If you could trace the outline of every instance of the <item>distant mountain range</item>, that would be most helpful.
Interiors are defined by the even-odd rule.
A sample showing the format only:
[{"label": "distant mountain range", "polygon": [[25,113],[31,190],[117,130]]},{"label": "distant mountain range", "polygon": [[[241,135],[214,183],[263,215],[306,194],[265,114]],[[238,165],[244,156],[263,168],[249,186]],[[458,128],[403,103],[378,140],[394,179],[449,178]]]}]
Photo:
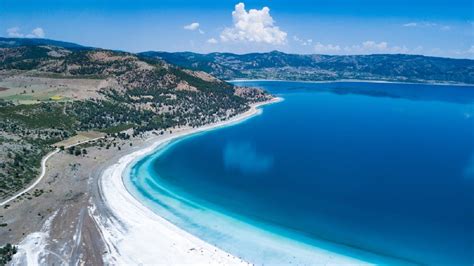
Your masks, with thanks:
[{"label": "distant mountain range", "polygon": [[264,79],[287,80],[317,81],[354,79],[363,80],[377,80],[402,82],[441,83],[457,83],[474,84],[474,60],[433,57],[417,55],[395,54],[355,55],[336,56],[328,55],[308,55],[288,54],[276,51],[265,53],[254,53],[241,55],[229,53],[219,53],[201,54],[189,52],[178,52],[174,53],[164,52],[153,52],[149,51],[138,54],[146,57],[159,58],[169,63],[190,69],[204,71],[221,79]]},{"label": "distant mountain range", "polygon": [[[342,56],[326,55],[308,55],[288,54],[276,51],[265,53],[234,54],[230,53],[219,53],[201,54],[190,52],[158,52],[150,51],[136,54],[143,59],[150,58],[163,60],[168,63],[189,69],[203,71],[223,80],[242,79],[263,79],[286,80],[319,81],[344,80],[352,79],[363,80],[374,80],[425,83],[449,83],[474,84],[474,60],[433,57],[418,55],[394,54],[359,55],[346,55]],[[8,48],[24,46],[55,46],[69,49],[88,50],[93,48],[73,43],[46,39],[24,38],[0,38],[0,48]]]},{"label": "distant mountain range", "polygon": [[86,47],[81,45],[69,42],[59,41],[47,39],[39,38],[8,38],[0,37],[0,48],[9,48],[23,46],[53,46],[71,49],[91,49],[90,47]]},{"label": "distant mountain range", "polygon": [[84,131],[98,131],[123,137],[132,131],[135,136],[153,130],[162,134],[166,131],[185,126],[192,128],[225,120],[249,110],[251,104],[272,99],[271,95],[258,88],[250,88],[238,87],[215,78],[207,73],[185,69],[167,63],[160,59],[145,58],[132,53],[84,47],[76,44],[42,39],[11,39],[1,38],[0,46],[0,199],[6,198],[29,184],[39,173],[41,158],[53,150],[51,145]]},{"label": "distant mountain range", "polygon": [[[2,38],[0,50],[0,82],[6,82],[0,87],[5,91],[10,91],[20,105],[20,98],[34,99],[38,94],[55,96],[75,102],[67,107],[88,108],[92,106],[93,110],[82,111],[69,114],[79,120],[86,114],[92,114],[95,119],[86,118],[76,123],[81,125],[75,130],[102,130],[113,127],[133,124],[137,132],[153,129],[160,129],[184,125],[197,126],[214,122],[231,117],[248,109],[251,103],[264,101],[272,98],[269,94],[259,89],[238,87],[218,79],[202,71],[193,71],[169,64],[162,60],[149,58],[126,52],[86,47],[71,43],[54,41],[45,39],[12,39]],[[100,81],[100,87],[77,84],[70,87],[60,82],[67,80],[87,80]],[[10,103],[12,97],[0,98],[0,106]],[[32,79],[42,79],[41,85],[32,88]],[[42,100],[44,104],[56,104],[47,98]],[[0,109],[0,121],[3,114]],[[42,103],[38,100],[32,103]],[[125,116],[122,112],[128,112]]]}]

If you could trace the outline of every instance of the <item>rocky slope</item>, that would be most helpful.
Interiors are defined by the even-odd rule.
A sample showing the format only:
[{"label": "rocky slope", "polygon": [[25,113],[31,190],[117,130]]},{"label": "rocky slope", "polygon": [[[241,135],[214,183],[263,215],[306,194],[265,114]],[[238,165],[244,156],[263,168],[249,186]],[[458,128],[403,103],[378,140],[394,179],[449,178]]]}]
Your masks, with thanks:
[{"label": "rocky slope", "polygon": [[[0,200],[25,186],[38,174],[38,166],[42,156],[52,149],[50,145],[74,135],[81,131],[100,131],[125,138],[155,129],[162,133],[177,127],[195,127],[214,122],[225,120],[249,109],[251,103],[268,100],[272,97],[262,90],[236,87],[203,72],[187,70],[169,64],[159,59],[143,58],[131,53],[75,46],[71,48],[71,44],[60,46],[50,45],[63,43],[43,41],[37,44],[28,39],[6,41],[2,39],[3,46],[0,50],[0,83],[7,79],[13,82],[6,83],[20,88],[15,88],[19,93],[2,98],[2,93],[14,90],[7,87],[0,92]],[[58,86],[57,93],[64,93],[41,100],[30,101],[27,106],[20,101],[11,101],[12,97],[20,98],[50,90],[52,86]],[[98,87],[83,92],[76,87],[83,80],[100,80]],[[75,89],[75,94],[84,94],[76,99],[64,97],[70,89]],[[71,86],[62,86],[61,80],[67,80]],[[34,90],[28,86],[28,81],[35,82]],[[126,134],[120,132],[128,130]]]}]

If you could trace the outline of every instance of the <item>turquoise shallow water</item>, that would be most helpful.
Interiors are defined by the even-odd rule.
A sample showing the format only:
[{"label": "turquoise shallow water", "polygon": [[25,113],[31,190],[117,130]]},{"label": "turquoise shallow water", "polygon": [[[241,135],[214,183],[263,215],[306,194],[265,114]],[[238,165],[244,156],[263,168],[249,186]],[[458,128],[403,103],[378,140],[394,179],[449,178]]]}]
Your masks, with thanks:
[{"label": "turquoise shallow water", "polygon": [[[474,250],[474,193],[474,87],[396,84],[350,83],[247,82],[239,85],[258,86],[285,98],[284,102],[264,107],[263,114],[236,125],[215,130],[183,139],[139,161],[130,168],[131,174],[125,180],[131,192],[170,221],[224,249],[254,262],[312,262],[311,254],[316,246],[375,263],[413,263],[439,265],[472,265]],[[279,247],[267,248],[273,243],[261,243],[255,247],[255,241],[267,241],[283,243]],[[291,248],[295,258],[278,251]]]}]

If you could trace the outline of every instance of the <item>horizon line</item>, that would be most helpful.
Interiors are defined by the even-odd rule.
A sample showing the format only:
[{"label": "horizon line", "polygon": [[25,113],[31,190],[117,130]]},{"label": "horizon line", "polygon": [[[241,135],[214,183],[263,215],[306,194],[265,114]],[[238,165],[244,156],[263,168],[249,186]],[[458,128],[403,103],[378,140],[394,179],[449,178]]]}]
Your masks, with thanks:
[{"label": "horizon line", "polygon": [[[44,38],[15,37],[8,37],[0,36],[0,39],[23,40],[50,41],[67,43],[79,46],[83,48],[98,49],[129,53],[138,55],[138,54],[150,52],[167,53],[190,53],[203,55],[216,54],[224,54],[243,55],[258,54],[279,53],[289,55],[317,56],[345,57],[350,56],[393,56],[400,55],[415,56],[437,58],[449,59],[454,60],[465,60],[474,61],[474,59],[468,58],[458,58],[441,56],[427,55],[421,54],[399,53],[382,53],[360,54],[329,54],[307,53],[289,53],[280,51],[276,49],[265,52],[250,52],[246,53],[226,52],[211,52],[205,53],[189,51],[190,50],[176,51],[154,50],[148,50],[136,52],[118,49],[107,48],[80,44],[72,41]],[[18,45],[21,46],[27,46],[25,45]]]}]

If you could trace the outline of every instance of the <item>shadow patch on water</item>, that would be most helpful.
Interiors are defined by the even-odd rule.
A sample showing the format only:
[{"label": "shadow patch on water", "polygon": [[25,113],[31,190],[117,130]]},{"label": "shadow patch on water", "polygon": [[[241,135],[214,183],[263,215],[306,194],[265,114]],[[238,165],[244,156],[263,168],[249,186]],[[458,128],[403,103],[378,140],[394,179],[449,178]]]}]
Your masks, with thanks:
[{"label": "shadow patch on water", "polygon": [[264,172],[268,170],[272,167],[273,163],[273,157],[258,152],[255,145],[248,142],[230,142],[225,145],[223,152],[223,159],[225,167],[232,170],[237,170],[244,174],[256,174]]}]

